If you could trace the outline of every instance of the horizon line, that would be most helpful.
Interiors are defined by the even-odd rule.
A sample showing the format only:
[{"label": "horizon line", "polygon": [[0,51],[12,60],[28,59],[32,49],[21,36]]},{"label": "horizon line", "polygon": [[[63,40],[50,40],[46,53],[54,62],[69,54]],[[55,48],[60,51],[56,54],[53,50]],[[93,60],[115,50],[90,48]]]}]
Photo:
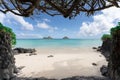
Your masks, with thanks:
[{"label": "horizon line", "polygon": [[37,39],[44,40],[48,40],[61,39],[65,40],[74,39],[101,39],[99,38],[69,38],[69,39],[57,38],[48,39],[38,38],[15,38],[18,39]]}]

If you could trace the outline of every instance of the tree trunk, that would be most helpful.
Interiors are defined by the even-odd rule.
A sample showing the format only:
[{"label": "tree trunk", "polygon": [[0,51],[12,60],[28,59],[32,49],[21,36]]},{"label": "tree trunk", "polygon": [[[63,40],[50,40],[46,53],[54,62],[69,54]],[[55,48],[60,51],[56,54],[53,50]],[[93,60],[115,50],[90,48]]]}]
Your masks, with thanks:
[{"label": "tree trunk", "polygon": [[116,33],[111,36],[113,36],[112,41],[112,46],[110,55],[110,59],[108,65],[108,71],[109,77],[113,80],[120,80],[120,30],[116,31],[118,32],[114,32]]},{"label": "tree trunk", "polygon": [[11,39],[10,34],[7,33],[3,31],[0,31],[0,80],[11,80],[9,79],[13,77],[13,74],[15,66],[15,59],[12,52],[11,45]]}]

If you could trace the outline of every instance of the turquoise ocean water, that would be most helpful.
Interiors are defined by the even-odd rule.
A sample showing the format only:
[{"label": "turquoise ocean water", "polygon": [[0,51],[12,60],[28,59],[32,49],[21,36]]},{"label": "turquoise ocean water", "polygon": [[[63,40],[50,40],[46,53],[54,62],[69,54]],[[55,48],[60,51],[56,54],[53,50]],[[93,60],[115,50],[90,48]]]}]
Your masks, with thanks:
[{"label": "turquoise ocean water", "polygon": [[98,39],[53,39],[49,40],[45,39],[17,39],[17,43],[15,47],[31,48],[46,48],[44,47],[48,48],[52,48],[67,47],[96,47],[101,45],[102,43],[102,41]]}]

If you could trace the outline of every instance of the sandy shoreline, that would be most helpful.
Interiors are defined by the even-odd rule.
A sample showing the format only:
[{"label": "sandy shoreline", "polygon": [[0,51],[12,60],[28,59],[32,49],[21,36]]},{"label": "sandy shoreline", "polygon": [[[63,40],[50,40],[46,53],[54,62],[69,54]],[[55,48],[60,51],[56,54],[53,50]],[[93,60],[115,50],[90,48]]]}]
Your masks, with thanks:
[{"label": "sandy shoreline", "polygon": [[[102,65],[106,65],[107,63],[104,57],[98,52],[97,52],[91,48],[58,48],[36,48],[37,52],[36,51],[37,55],[35,55],[29,56],[29,52],[28,54],[25,54],[15,55],[16,61],[16,65],[17,67],[24,66],[24,67],[21,71],[18,76],[23,77],[42,77],[51,78],[55,78],[59,79],[74,76],[97,76],[101,77],[100,71],[99,70]],[[97,65],[98,66],[93,66],[92,63],[96,63]],[[53,57],[48,57],[49,55],[53,55]]]}]

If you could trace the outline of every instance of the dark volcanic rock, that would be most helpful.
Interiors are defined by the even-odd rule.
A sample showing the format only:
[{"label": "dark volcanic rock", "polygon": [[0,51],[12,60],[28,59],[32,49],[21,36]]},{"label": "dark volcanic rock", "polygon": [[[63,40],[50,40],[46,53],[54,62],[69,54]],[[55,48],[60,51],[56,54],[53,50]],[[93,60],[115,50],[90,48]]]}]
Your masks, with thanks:
[{"label": "dark volcanic rock", "polygon": [[101,50],[101,46],[98,46],[97,51],[101,52],[102,48]]},{"label": "dark volcanic rock", "polygon": [[81,76],[83,77],[79,76],[73,76],[75,77],[71,77],[62,79],[48,79],[43,77],[39,78],[23,78],[17,77],[10,80],[110,80],[110,79],[103,77],[85,77]]},{"label": "dark volcanic rock", "polygon": [[10,79],[13,80],[58,80],[56,79],[48,79],[43,77],[37,78],[23,78],[17,77],[15,78]]},{"label": "dark volcanic rock", "polygon": [[93,66],[97,66],[97,64],[96,63],[92,63]]},{"label": "dark volcanic rock", "polygon": [[111,80],[107,78],[95,77],[86,77],[74,76],[76,77],[66,78],[60,80]]},{"label": "dark volcanic rock", "polygon": [[29,56],[36,55],[38,54],[35,53],[30,53]]},{"label": "dark volcanic rock", "polygon": [[93,49],[99,49],[97,47],[93,47]]},{"label": "dark volcanic rock", "polygon": [[112,28],[111,32],[113,29],[112,36],[112,46],[110,55],[108,63],[108,76],[113,80],[120,80],[120,23],[119,21],[119,25],[114,28]]},{"label": "dark volcanic rock", "polygon": [[92,47],[92,49],[94,49],[99,52],[101,52],[101,46],[97,46],[99,47]]},{"label": "dark volcanic rock", "polygon": [[101,48],[101,52],[105,57],[108,62],[110,54],[111,53],[112,41],[108,39],[105,41],[103,41]]},{"label": "dark volcanic rock", "polygon": [[108,76],[108,67],[104,65],[100,68],[100,70],[102,75],[106,77]]},{"label": "dark volcanic rock", "polygon": [[103,52],[110,52],[111,50],[112,41],[108,39],[104,41],[103,42],[101,47],[102,51]]},{"label": "dark volcanic rock", "polygon": [[9,34],[5,32],[0,31],[0,80],[8,80],[13,77],[14,77],[14,69],[16,68],[15,65],[15,60],[14,56],[12,52],[11,45],[11,39],[10,34]]},{"label": "dark volcanic rock", "polygon": [[[108,40],[104,40],[101,47],[101,51],[100,49],[102,55],[105,57],[108,62],[109,62],[111,50],[112,48],[112,40],[110,39],[106,39]],[[103,65],[100,69],[102,75],[106,77],[108,77],[108,66]]]},{"label": "dark volcanic rock", "polygon": [[37,51],[34,49],[30,49],[20,48],[16,48],[14,49],[13,50],[14,54],[25,53],[35,53]]}]

